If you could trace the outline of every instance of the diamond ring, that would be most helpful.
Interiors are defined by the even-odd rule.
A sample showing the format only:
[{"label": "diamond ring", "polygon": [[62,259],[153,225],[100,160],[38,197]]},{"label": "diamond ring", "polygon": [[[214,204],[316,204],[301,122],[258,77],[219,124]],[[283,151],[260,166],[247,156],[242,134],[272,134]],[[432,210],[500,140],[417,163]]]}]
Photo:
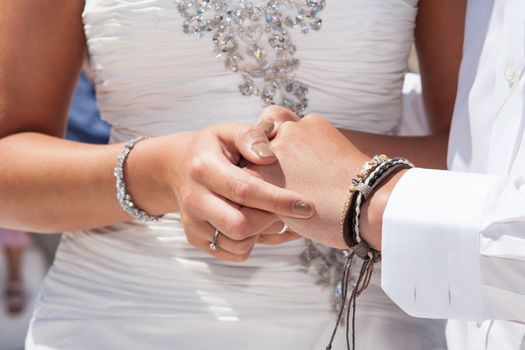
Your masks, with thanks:
[{"label": "diamond ring", "polygon": [[217,243],[217,242],[219,235],[220,231],[216,228],[215,228],[212,241],[211,242],[209,246],[212,251],[218,251],[220,248]]}]

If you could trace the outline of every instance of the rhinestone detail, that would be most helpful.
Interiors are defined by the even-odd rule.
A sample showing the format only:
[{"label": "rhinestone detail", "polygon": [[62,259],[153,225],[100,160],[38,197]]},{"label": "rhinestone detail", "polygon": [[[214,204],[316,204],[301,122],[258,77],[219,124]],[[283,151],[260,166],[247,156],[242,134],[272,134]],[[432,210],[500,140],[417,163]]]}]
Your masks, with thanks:
[{"label": "rhinestone detail", "polygon": [[241,94],[245,96],[258,96],[266,106],[276,104],[285,107],[302,116],[308,105],[308,86],[296,79],[295,75],[300,61],[294,57],[297,49],[292,41],[289,30],[298,29],[304,34],[322,29],[322,19],[317,16],[325,8],[326,0],[269,0],[258,6],[247,0],[174,0],[178,10],[184,19],[182,28],[185,33],[201,37],[210,32],[217,57],[223,58],[226,69],[242,75],[242,82],[238,87]]},{"label": "rhinestone detail", "polygon": [[[308,105],[308,85],[296,79],[295,74],[300,63],[295,56],[297,49],[290,37],[289,29],[298,29],[304,34],[322,29],[322,19],[317,16],[326,7],[326,0],[269,0],[259,7],[246,0],[174,0],[178,10],[184,19],[182,27],[183,32],[200,38],[208,33],[212,34],[213,47],[217,58],[222,58],[226,69],[242,76],[242,81],[238,87],[242,95],[259,97],[266,106],[275,104],[283,106],[302,116]],[[305,249],[300,257],[304,271],[316,279],[316,285],[331,286],[334,308],[338,311],[342,304],[340,277],[344,263],[349,252],[332,249],[323,252],[312,240],[305,239]]]},{"label": "rhinestone detail", "polygon": [[155,216],[151,215],[137,207],[129,193],[127,191],[125,181],[124,167],[128,156],[136,144],[141,141],[147,138],[143,136],[139,136],[129,141],[125,146],[121,153],[119,154],[115,168],[113,173],[116,181],[116,197],[120,206],[129,216],[143,223],[159,222],[163,216]]}]

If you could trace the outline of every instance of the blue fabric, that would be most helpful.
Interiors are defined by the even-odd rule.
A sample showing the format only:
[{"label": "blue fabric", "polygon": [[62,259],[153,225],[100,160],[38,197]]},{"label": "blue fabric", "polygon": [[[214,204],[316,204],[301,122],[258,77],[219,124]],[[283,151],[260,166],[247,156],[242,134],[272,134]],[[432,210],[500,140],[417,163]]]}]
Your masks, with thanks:
[{"label": "blue fabric", "polygon": [[103,144],[108,143],[110,131],[110,125],[101,120],[96,101],[95,89],[92,83],[84,73],[82,73],[76,87],[70,108],[66,138],[71,140],[88,143]]}]

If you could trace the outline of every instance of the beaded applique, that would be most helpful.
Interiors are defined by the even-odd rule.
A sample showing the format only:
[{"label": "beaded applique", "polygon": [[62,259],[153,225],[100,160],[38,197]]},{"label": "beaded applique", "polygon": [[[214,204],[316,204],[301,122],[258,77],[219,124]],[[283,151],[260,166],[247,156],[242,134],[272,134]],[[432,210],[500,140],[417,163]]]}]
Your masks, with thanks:
[{"label": "beaded applique", "polygon": [[[297,49],[290,37],[289,29],[298,29],[305,35],[312,30],[317,31],[322,28],[322,19],[317,16],[325,8],[326,0],[274,0],[258,1],[262,4],[258,6],[247,0],[175,0],[179,13],[184,17],[183,28],[184,33],[202,37],[208,33],[212,34],[213,47],[218,58],[223,58],[226,69],[242,76],[242,82],[239,86],[240,93],[245,96],[256,96],[261,98],[265,105],[280,105],[302,116],[308,105],[308,86],[295,78],[295,74],[300,62],[294,55]],[[316,284],[333,287],[333,301],[335,309],[339,310],[342,304],[341,286],[340,277],[348,252],[331,249],[324,249],[310,240],[305,239],[305,250],[300,257],[304,271],[316,279]]]},{"label": "beaded applique", "polygon": [[175,0],[178,10],[184,19],[183,32],[201,37],[211,31],[216,55],[224,58],[224,63],[227,70],[241,74],[242,82],[239,86],[240,93],[245,96],[259,96],[266,105],[281,105],[301,116],[308,105],[308,86],[294,78],[300,61],[295,57],[296,47],[292,41],[289,30],[296,28],[306,34],[312,30],[316,31],[322,28],[322,20],[317,15],[324,9],[326,0],[263,0],[258,7],[248,0]]}]

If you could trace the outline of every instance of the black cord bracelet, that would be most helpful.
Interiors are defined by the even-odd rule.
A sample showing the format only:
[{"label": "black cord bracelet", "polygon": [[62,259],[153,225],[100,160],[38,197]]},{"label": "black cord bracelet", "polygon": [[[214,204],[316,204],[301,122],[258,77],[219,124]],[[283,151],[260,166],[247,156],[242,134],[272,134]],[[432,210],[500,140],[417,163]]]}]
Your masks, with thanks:
[{"label": "black cord bracelet", "polygon": [[[411,162],[404,158],[399,157],[395,157],[384,162],[371,172],[368,177],[364,180],[364,184],[370,188],[372,192],[382,183],[386,180],[393,174],[403,169],[411,168],[414,166]],[[352,212],[352,218],[349,220],[350,226],[349,230],[352,231],[352,235],[357,242],[361,242],[360,231],[359,226],[361,210],[368,197],[364,196],[362,192],[358,192],[355,197],[355,205]]]}]

